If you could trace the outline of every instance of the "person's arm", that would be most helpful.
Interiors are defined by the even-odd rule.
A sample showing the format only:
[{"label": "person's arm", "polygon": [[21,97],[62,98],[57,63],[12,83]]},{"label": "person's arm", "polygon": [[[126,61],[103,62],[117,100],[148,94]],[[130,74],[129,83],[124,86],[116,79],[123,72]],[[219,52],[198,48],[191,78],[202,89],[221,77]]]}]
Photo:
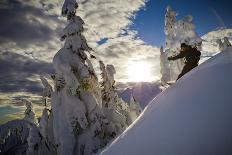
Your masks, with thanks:
[{"label": "person's arm", "polygon": [[168,57],[168,60],[176,60],[182,58],[186,57],[185,56],[185,52],[181,51],[178,55],[174,56]]}]

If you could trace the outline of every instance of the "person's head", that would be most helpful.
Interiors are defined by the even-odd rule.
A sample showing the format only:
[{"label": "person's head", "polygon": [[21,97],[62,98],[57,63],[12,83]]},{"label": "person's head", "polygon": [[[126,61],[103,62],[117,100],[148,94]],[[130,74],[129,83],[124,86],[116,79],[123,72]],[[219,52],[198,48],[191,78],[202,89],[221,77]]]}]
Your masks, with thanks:
[{"label": "person's head", "polygon": [[181,43],[181,50],[183,50],[189,47],[186,43]]}]

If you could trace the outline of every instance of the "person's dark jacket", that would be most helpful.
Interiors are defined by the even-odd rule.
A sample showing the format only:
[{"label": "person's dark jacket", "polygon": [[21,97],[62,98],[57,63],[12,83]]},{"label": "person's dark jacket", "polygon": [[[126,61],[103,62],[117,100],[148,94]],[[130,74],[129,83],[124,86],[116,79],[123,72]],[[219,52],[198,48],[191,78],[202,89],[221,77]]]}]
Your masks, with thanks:
[{"label": "person's dark jacket", "polygon": [[198,64],[199,60],[200,60],[201,52],[196,49],[196,48],[189,47],[184,50],[181,50],[179,54],[175,56],[167,58],[169,59],[167,60],[176,60],[181,58],[185,58],[185,63],[188,64]]}]

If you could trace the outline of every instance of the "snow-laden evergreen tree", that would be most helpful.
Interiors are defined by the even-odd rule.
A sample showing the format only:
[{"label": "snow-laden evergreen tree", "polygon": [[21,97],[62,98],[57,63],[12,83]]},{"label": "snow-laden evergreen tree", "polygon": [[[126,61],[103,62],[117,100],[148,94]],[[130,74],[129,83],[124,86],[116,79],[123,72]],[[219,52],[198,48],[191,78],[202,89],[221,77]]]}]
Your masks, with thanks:
[{"label": "snow-laden evergreen tree", "polygon": [[53,117],[52,110],[49,110],[49,108],[47,108],[47,99],[50,98],[51,98],[52,93],[54,93],[52,86],[49,83],[45,77],[41,76],[40,77],[41,81],[44,87],[43,88],[43,97],[45,100],[45,107],[43,111],[42,115],[39,122],[39,128],[40,132],[44,138],[48,140],[49,142],[54,143],[53,124]]},{"label": "snow-laden evergreen tree", "polygon": [[42,115],[39,122],[39,128],[41,135],[45,138],[49,137],[48,136],[48,124],[49,126],[48,122],[49,118],[49,114],[48,109],[44,108]]},{"label": "snow-laden evergreen tree", "polygon": [[39,124],[37,120],[34,112],[33,105],[30,101],[23,99],[25,100],[23,100],[26,106],[24,121],[25,119],[28,123],[29,121],[29,134],[27,138],[27,142],[28,146],[26,153],[28,155],[40,155],[44,154],[49,155],[55,154],[56,150],[54,145],[48,140],[48,134],[51,134],[48,131],[48,116],[49,118],[48,112],[45,108],[42,115],[42,116],[39,122]]},{"label": "snow-laden evergreen tree", "polygon": [[100,65],[101,74],[102,80],[101,84],[102,90],[102,108],[105,115],[109,122],[108,131],[112,136],[113,137],[119,134],[128,126],[127,121],[127,113],[129,113],[128,108],[125,108],[126,104],[119,98],[115,88],[115,84],[114,75],[116,73],[115,69],[113,65],[108,65],[105,67],[104,63],[101,61],[99,61]]},{"label": "snow-laden evergreen tree", "polygon": [[54,57],[53,62],[55,70],[54,83],[55,81],[55,89],[51,96],[51,105],[53,117],[53,127],[55,144],[57,147],[57,154],[92,154],[97,152],[101,148],[106,145],[105,134],[105,128],[107,121],[101,109],[101,93],[99,88],[97,76],[96,76],[92,65],[86,53],[91,50],[86,41],[85,37],[82,35],[84,22],[80,17],[76,15],[76,9],[79,7],[75,0],[65,0],[62,10],[62,15],[67,18],[68,23],[63,32],[61,39],[65,41],[64,46]]},{"label": "snow-laden evergreen tree", "polygon": [[218,47],[219,51],[223,51],[224,49],[224,45],[221,39],[217,39],[216,42],[218,45]]},{"label": "snow-laden evergreen tree", "polygon": [[229,37],[225,37],[223,38],[224,44],[227,48],[232,46],[228,38]]},{"label": "snow-laden evergreen tree", "polygon": [[45,106],[47,106],[47,99],[50,98],[53,91],[53,88],[52,87],[46,79],[47,78],[45,78],[42,76],[40,76],[40,79],[44,87],[43,90],[43,95]]},{"label": "snow-laden evergreen tree", "polygon": [[27,152],[28,143],[29,131],[30,133],[31,126],[37,126],[37,120],[34,111],[33,106],[31,102],[25,99],[22,100],[26,107],[26,109],[24,113],[25,115],[23,119],[18,119],[11,121],[7,122],[7,123],[0,126],[0,154],[25,154],[26,150]]},{"label": "snow-laden evergreen tree", "polygon": [[55,155],[56,153],[56,146],[52,143],[51,142],[48,138],[44,137],[45,136],[44,133],[41,133],[41,128],[40,128],[35,124],[31,124],[30,127],[29,135],[27,139],[28,146],[26,154],[29,155]]},{"label": "snow-laden evergreen tree", "polygon": [[130,124],[134,122],[139,115],[141,114],[142,110],[142,109],[139,103],[134,97],[135,96],[131,95],[129,106],[130,111],[129,116],[129,122]]},{"label": "snow-laden evergreen tree", "polygon": [[[165,17],[165,27],[166,41],[166,45],[165,52],[167,52],[169,56],[173,56],[178,54],[180,50],[180,47],[181,43],[185,43],[189,45],[196,46],[200,51],[201,47],[202,39],[200,38],[194,30],[195,27],[192,21],[194,21],[193,20],[192,16],[187,16],[183,19],[177,20],[176,17],[178,14],[174,11],[172,10],[170,6],[169,7],[168,5],[167,10]],[[170,70],[170,79],[168,80],[176,80],[177,77],[182,70],[182,69],[184,65],[184,59],[180,59],[175,61],[169,62]]]},{"label": "snow-laden evergreen tree", "polygon": [[33,124],[37,124],[38,122],[34,111],[32,102],[31,102],[26,99],[22,99],[22,102],[25,104],[26,108],[25,112],[23,113],[25,114],[24,119],[25,120]]},{"label": "snow-laden evergreen tree", "polygon": [[160,50],[160,66],[161,70],[160,68],[161,78],[161,83],[164,87],[165,86],[167,81],[169,81],[170,77],[170,72],[169,63],[167,57],[167,52],[164,52],[163,47],[161,47]]},{"label": "snow-laden evergreen tree", "polygon": [[225,37],[222,39],[217,39],[216,42],[218,45],[219,51],[223,51],[227,49],[229,47],[231,47],[231,44],[228,38],[229,37]]}]

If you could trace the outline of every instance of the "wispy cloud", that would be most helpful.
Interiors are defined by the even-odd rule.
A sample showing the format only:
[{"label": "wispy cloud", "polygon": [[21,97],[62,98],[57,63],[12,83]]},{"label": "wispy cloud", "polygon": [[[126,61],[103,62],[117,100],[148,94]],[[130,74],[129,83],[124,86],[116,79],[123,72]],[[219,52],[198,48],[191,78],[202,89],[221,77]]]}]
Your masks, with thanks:
[{"label": "wispy cloud", "polygon": [[[22,82],[22,89],[25,89],[25,83],[31,87],[36,84],[28,80],[28,77],[35,76],[43,72],[43,68],[40,66],[50,66],[45,63],[51,63],[54,54],[61,48],[62,44],[59,40],[59,35],[64,27],[65,25],[65,18],[60,16],[60,12],[63,1],[61,0],[41,0],[37,1],[31,0],[3,0],[0,5],[0,17],[3,22],[0,26],[0,46],[1,54],[9,52],[18,54],[18,58],[22,55],[24,60],[19,63],[25,63],[25,64],[15,68],[14,70],[10,69],[8,71],[4,70],[5,73],[1,75],[1,79],[6,80],[6,74],[11,74],[12,78],[15,73],[19,74],[17,78],[25,80],[18,82],[17,89]],[[154,58],[154,63],[157,56],[157,48],[147,45],[140,39],[135,36],[137,32],[129,29],[129,25],[133,24],[133,20],[137,11],[145,6],[145,0],[88,0],[82,1],[80,0],[80,6],[76,13],[85,20],[85,36],[91,47],[92,47],[96,50],[98,58],[101,59],[107,63],[114,64],[117,70],[117,80],[125,79],[125,69],[128,59],[146,60]],[[7,64],[15,61],[15,57],[3,57],[9,60],[4,62],[3,66],[12,66]],[[10,84],[8,80],[5,85],[0,91],[15,89],[6,85]],[[40,70],[40,72],[34,72],[30,75],[22,73],[27,72],[28,68],[32,70]],[[41,64],[24,67],[28,62],[32,63],[35,59],[36,60],[35,64]],[[106,42],[100,45],[96,42],[102,41],[101,40],[106,37]],[[45,69],[43,73],[48,73]],[[16,78],[11,81],[17,80]]]}]

